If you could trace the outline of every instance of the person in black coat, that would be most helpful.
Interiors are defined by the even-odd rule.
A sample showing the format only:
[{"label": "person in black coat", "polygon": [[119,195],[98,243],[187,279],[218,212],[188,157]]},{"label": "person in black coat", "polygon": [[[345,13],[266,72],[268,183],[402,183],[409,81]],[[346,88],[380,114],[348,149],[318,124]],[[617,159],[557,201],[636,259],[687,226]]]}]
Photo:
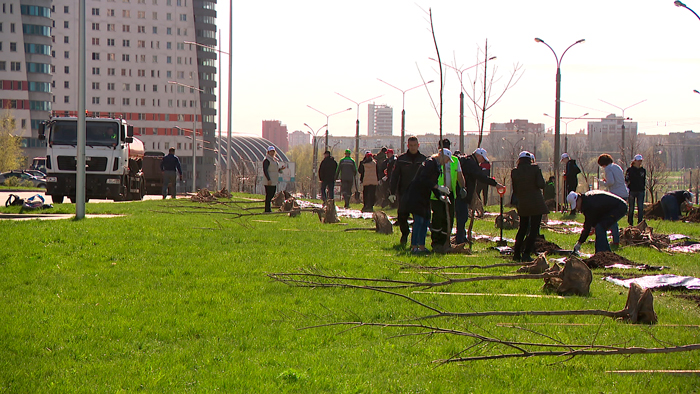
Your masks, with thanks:
[{"label": "person in black coat", "polygon": [[516,235],[514,249],[514,260],[526,262],[533,261],[530,255],[533,251],[535,242],[539,234],[540,223],[543,215],[549,212],[542,193],[545,183],[541,170],[538,165],[534,163],[534,155],[527,151],[523,151],[519,155],[517,166],[511,172],[513,192],[517,197],[518,202],[517,209],[520,219],[519,229]]},{"label": "person in black coat", "polygon": [[441,173],[441,167],[451,158],[441,155],[433,155],[421,164],[415,176],[406,189],[401,198],[399,203],[398,214],[407,217],[412,213],[414,221],[411,242],[411,253],[416,254],[427,253],[425,246],[425,242],[427,231],[431,216],[431,193],[433,193],[439,198],[450,191],[447,187],[438,185],[438,179]]},{"label": "person in black coat", "polygon": [[629,190],[628,201],[629,208],[628,213],[628,223],[631,227],[633,225],[633,221],[635,202],[636,202],[638,213],[637,225],[643,220],[646,182],[646,169],[642,165],[643,156],[639,154],[637,154],[632,162],[630,167],[626,170],[625,177],[625,182]]},{"label": "person in black coat", "polygon": [[[564,164],[564,172],[563,176],[565,185],[565,195],[567,195],[572,191],[576,191],[578,184],[578,175],[581,171],[577,165],[575,160],[571,159],[568,153],[562,153],[560,162]],[[569,207],[572,209],[574,207]]]},{"label": "person in black coat", "polygon": [[[422,163],[426,160],[426,156],[419,151],[419,142],[416,136],[410,136],[407,142],[407,152],[401,155],[396,159],[393,170],[389,178],[390,184],[390,194],[388,198],[391,203],[397,202],[400,207],[402,198],[406,195],[409,185],[414,178]],[[397,219],[402,236],[400,242],[403,246],[407,243],[410,232],[408,222],[409,214],[398,211],[397,215]]]},{"label": "person in black coat", "polygon": [[592,228],[595,228],[596,239],[595,242],[595,252],[607,251],[611,251],[607,236],[607,231],[623,217],[626,215],[628,206],[625,200],[609,192],[598,190],[594,190],[581,194],[571,191],[567,197],[567,201],[571,207],[584,215],[585,219],[584,226],[578,241],[574,247],[574,252],[578,253],[582,245],[586,240],[589,235]]},{"label": "person in black coat", "polygon": [[466,196],[463,198],[457,198],[456,205],[456,217],[457,221],[456,242],[458,244],[466,242],[466,231],[465,226],[469,216],[469,205],[473,198],[477,187],[477,183],[493,186],[502,186],[493,178],[486,175],[480,166],[480,164],[488,160],[486,150],[482,148],[478,148],[472,154],[459,157],[460,164],[465,181]]},{"label": "person in black coat", "polygon": [[337,162],[331,155],[329,151],[324,151],[324,158],[319,167],[319,179],[321,182],[321,193],[324,206],[327,200],[328,199],[334,199],[335,174],[337,169]]}]

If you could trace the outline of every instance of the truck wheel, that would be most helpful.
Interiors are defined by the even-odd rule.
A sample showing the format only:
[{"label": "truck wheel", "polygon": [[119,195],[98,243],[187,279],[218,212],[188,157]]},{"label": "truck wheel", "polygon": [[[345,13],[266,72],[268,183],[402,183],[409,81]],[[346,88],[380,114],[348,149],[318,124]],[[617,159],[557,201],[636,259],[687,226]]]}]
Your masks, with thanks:
[{"label": "truck wheel", "polygon": [[59,204],[63,203],[64,197],[63,195],[51,195],[52,200],[54,204]]}]

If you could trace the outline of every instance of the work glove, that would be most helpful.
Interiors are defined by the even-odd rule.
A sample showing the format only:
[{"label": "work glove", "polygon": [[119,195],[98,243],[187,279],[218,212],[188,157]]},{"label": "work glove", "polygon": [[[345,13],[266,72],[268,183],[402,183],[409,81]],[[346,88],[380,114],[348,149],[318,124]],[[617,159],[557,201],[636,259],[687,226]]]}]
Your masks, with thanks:
[{"label": "work glove", "polygon": [[387,175],[386,177],[385,175],[383,178],[382,176],[382,181],[386,182],[388,179]]},{"label": "work glove", "polygon": [[465,199],[467,196],[467,192],[466,188],[461,188],[459,192],[459,197],[463,199]]},{"label": "work glove", "polygon": [[582,245],[581,242],[577,242],[574,247],[573,249],[573,253],[575,254],[579,254],[580,250]]},{"label": "work glove", "polygon": [[396,196],[394,195],[389,195],[388,198],[389,202],[393,204],[396,200]]},{"label": "work glove", "polygon": [[449,194],[450,192],[449,188],[443,185],[439,185],[437,188],[440,192],[445,194]]}]

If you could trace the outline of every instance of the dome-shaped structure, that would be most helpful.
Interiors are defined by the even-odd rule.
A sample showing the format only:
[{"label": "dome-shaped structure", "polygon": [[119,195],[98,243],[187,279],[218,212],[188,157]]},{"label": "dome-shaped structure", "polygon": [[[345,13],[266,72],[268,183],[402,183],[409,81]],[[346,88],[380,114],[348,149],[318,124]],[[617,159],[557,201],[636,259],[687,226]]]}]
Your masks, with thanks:
[{"label": "dome-shaped structure", "polygon": [[[231,162],[232,178],[236,178],[235,184],[246,185],[250,183],[251,179],[255,177],[258,168],[256,164],[263,161],[267,153],[267,148],[274,145],[280,161],[285,163],[289,162],[288,157],[275,144],[264,138],[256,136],[239,134],[231,136]],[[227,137],[222,137],[221,142],[220,161],[222,174],[226,174],[228,169],[227,164],[227,154],[228,150],[227,143]],[[238,189],[248,189],[243,187],[238,187]],[[227,176],[222,175],[223,179]]]}]

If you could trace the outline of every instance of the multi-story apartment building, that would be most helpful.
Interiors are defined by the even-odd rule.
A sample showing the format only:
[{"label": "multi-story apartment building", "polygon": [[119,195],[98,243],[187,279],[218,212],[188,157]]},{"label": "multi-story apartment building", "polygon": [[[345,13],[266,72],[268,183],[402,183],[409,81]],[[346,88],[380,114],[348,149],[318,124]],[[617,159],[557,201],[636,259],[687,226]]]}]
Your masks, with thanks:
[{"label": "multi-story apartment building", "polygon": [[22,137],[22,144],[28,157],[43,156],[45,151],[45,144],[37,139],[37,129],[41,121],[48,119],[51,108],[51,53],[52,23],[51,0],[4,0],[1,5],[0,14],[0,110],[10,110],[16,121],[16,134]]},{"label": "multi-story apartment building", "polygon": [[[146,150],[166,152],[171,146],[179,150],[185,178],[192,179],[192,129],[196,130],[197,187],[212,187],[215,174],[215,123],[216,51],[208,47],[216,47],[216,0],[90,0],[86,6],[86,109],[90,116],[122,117],[135,126],[135,132],[144,142]],[[76,115],[78,107],[78,50],[79,17],[78,2],[59,0],[53,2],[53,29],[50,36],[53,41],[53,56],[52,109],[55,116]]]},{"label": "multi-story apartment building", "polygon": [[[311,143],[311,136],[309,132],[299,131],[301,130],[297,130],[289,134],[288,138],[289,142],[289,149],[293,148],[299,145],[307,145]],[[320,142],[322,139],[321,135],[324,133],[319,133],[319,146],[321,146],[323,142]]]},{"label": "multi-story apartment building", "polygon": [[263,120],[262,123],[262,137],[272,142],[276,146],[284,152],[287,152],[289,148],[288,135],[288,131],[287,126],[283,124],[278,120]]},{"label": "multi-story apartment building", "polygon": [[387,105],[377,105],[373,104],[368,104],[368,136],[378,135],[383,136],[388,136],[392,135],[393,125],[393,108]]},{"label": "multi-story apartment building", "polygon": [[628,122],[614,114],[611,114],[597,122],[588,122],[587,128],[588,140],[588,150],[591,151],[605,153],[611,153],[620,152],[622,144],[622,133],[624,125],[625,139],[625,147],[634,151],[636,143],[635,142],[638,130],[637,122]]}]

